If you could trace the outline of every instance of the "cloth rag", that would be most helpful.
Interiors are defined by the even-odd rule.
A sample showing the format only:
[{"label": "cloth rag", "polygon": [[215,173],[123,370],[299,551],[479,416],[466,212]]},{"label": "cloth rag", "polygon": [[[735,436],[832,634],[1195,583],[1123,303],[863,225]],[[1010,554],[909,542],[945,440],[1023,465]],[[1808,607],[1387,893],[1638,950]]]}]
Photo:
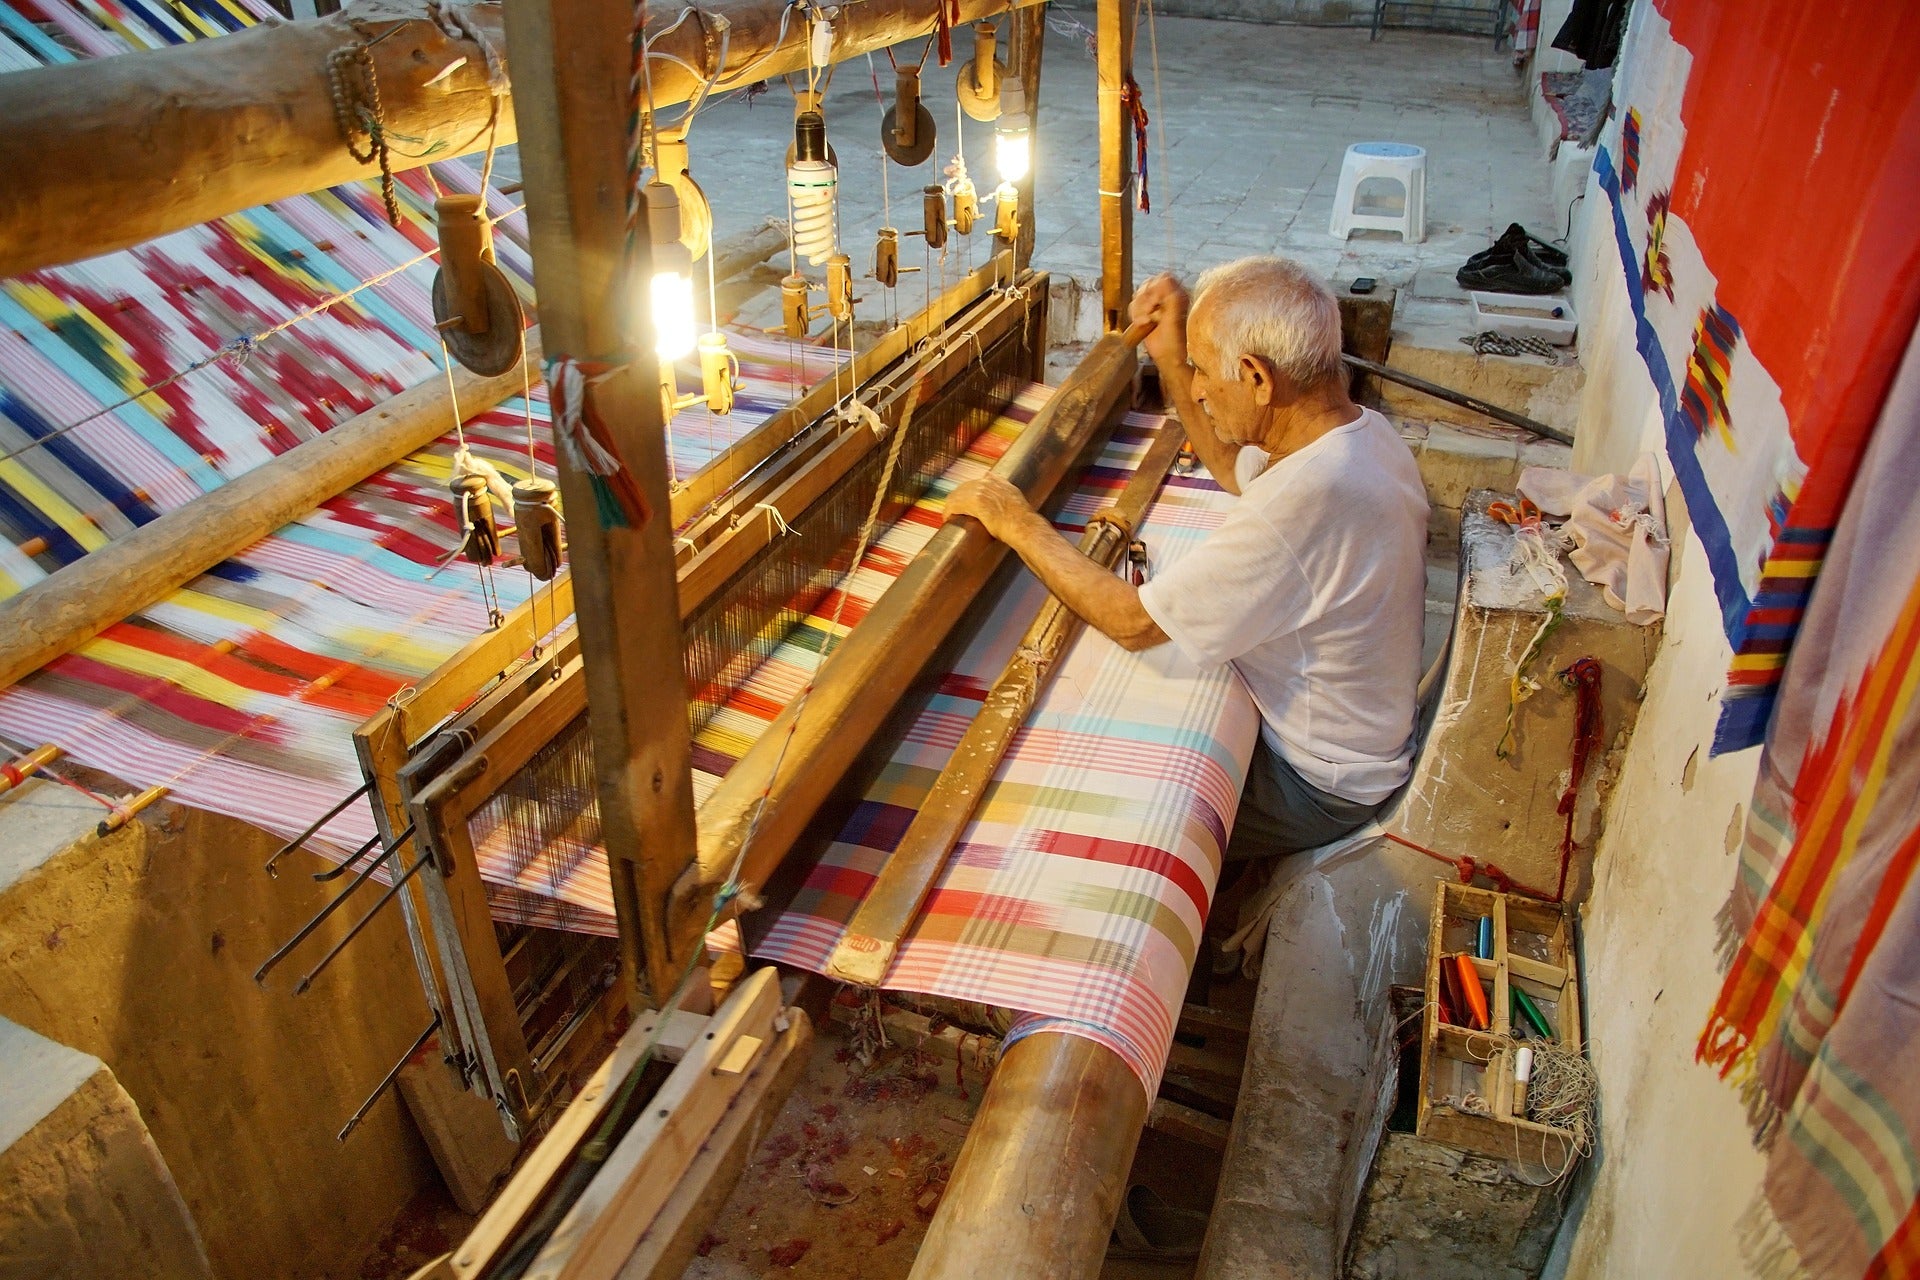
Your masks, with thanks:
[{"label": "cloth rag", "polygon": [[1628,473],[1591,477],[1554,468],[1528,467],[1519,477],[1519,491],[1548,515],[1565,520],[1563,531],[1571,542],[1569,559],[1588,581],[1600,587],[1608,604],[1624,612],[1629,622],[1644,626],[1664,617],[1668,576],[1669,547],[1659,465],[1653,453],[1644,453]]}]

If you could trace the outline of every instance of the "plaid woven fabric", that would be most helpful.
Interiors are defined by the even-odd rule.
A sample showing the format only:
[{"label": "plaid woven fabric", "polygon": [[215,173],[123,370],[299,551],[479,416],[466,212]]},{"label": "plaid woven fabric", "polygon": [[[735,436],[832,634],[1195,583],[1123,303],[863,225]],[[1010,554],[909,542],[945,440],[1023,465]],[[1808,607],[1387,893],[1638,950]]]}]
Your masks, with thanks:
[{"label": "plaid woven fabric", "polygon": [[[1151,1095],[1156,1091],[1258,729],[1258,711],[1227,669],[1198,673],[1170,645],[1133,655],[1090,631],[1078,639],[1005,758],[883,985],[1023,1010],[1018,1035],[1045,1027],[1097,1039],[1122,1056]],[[949,672],[793,903],[753,949],[757,957],[820,970],[1046,595],[1032,577],[1022,574]],[[1189,552],[1223,516],[1227,495],[1199,477],[1172,477],[1140,533],[1157,565]],[[1093,474],[1055,520],[1071,536],[1116,494],[1147,445],[1149,420],[1133,417],[1115,437]]]},{"label": "plaid woven fabric", "polygon": [[1748,821],[1738,880],[1724,922],[1731,960],[1699,1054],[1738,1082],[1768,1157],[1764,1197],[1744,1223],[1748,1255],[1762,1276],[1892,1277],[1920,1274],[1920,1080],[1912,1050],[1920,1041],[1920,714],[1920,512],[1911,499],[1920,478],[1920,344],[1912,346],[1868,448],[1783,682]]}]

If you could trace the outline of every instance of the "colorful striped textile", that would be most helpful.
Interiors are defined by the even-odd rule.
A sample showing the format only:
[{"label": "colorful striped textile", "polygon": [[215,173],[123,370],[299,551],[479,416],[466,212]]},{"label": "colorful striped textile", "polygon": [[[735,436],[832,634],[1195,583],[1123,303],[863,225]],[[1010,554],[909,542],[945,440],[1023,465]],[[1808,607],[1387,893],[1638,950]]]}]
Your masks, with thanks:
[{"label": "colorful striped textile", "polygon": [[1920,718],[1920,473],[1920,333],[1916,333],[1866,453],[1786,671],[1750,811],[1736,885],[1724,922],[1730,963],[1699,1056],[1738,1082],[1768,1156],[1763,1199],[1744,1222],[1744,1247],[1762,1278],[1920,1276],[1920,1077],[1913,1056],[1920,1039]]},{"label": "colorful striped textile", "polygon": [[[1011,749],[885,985],[1025,1011],[1018,1035],[1045,1027],[1093,1038],[1118,1052],[1152,1094],[1162,1069],[1258,730],[1258,711],[1228,670],[1198,673],[1169,646],[1132,656],[1097,634],[1082,634]],[[1046,595],[1023,573],[982,625],[790,907],[769,925],[749,920],[756,957],[818,970]],[[854,626],[940,526],[945,497],[955,485],[985,473],[1051,392],[1033,386],[875,544],[845,584],[846,605],[833,590],[696,738],[695,797],[703,799],[808,680],[830,638]],[[615,928],[598,830],[575,828],[536,851],[518,847],[504,825],[474,832],[483,877],[512,891],[544,924],[612,935]],[[1156,565],[1177,560],[1217,525],[1229,500],[1210,480],[1171,477],[1141,530]],[[1144,453],[1155,418],[1129,417],[1055,519],[1069,536],[1115,497]]]},{"label": "colorful striped textile", "polygon": [[1718,754],[1761,743],[1784,669],[1869,434],[1920,308],[1920,226],[1909,212],[1920,203],[1920,7],[1845,0],[1813,12],[1800,0],[1656,0],[1635,7],[1615,84],[1616,120],[1594,162],[1631,310],[1636,345],[1656,394],[1666,453],[1708,558],[1732,659],[1714,750]]},{"label": "colorful striped textile", "polygon": [[[1228,669],[1198,672],[1170,646],[1131,655],[1095,632],[1085,632],[1070,650],[1051,685],[1016,738],[884,983],[887,987],[1022,1010],[1015,1036],[1056,1029],[1094,1039],[1121,1055],[1151,1096],[1156,1092],[1258,730],[1258,712]],[[753,949],[759,958],[820,970],[1042,602],[1046,592],[1024,572],[969,644],[793,902]],[[1141,531],[1155,566],[1191,551],[1219,521],[1230,499],[1208,480],[1175,476],[1165,486]],[[1071,536],[1116,495],[1147,446],[1153,419],[1129,418],[1055,524]]]},{"label": "colorful striped textile", "polygon": [[[0,455],[26,450],[0,463],[0,599],[411,385],[444,376],[431,318],[434,191],[478,192],[479,162],[460,159],[398,176],[403,226],[389,227],[373,183],[315,192],[170,235],[124,252],[0,282]],[[179,800],[244,819],[291,837],[361,782],[350,738],[356,725],[487,627],[490,597],[507,607],[526,597],[531,580],[518,571],[483,575],[463,558],[446,563],[457,529],[446,489],[456,442],[449,436],[338,497],[0,695],[0,738],[18,747],[56,742],[74,759],[139,787],[166,785]],[[235,29],[269,10],[142,0],[39,0],[28,15],[0,0],[0,47],[14,67],[73,58],[29,18],[50,23],[91,56],[169,44]],[[726,420],[694,407],[676,417],[670,437],[673,473],[684,477],[840,364],[836,353],[757,335],[733,334],[746,384]],[[533,465],[551,478],[554,463],[543,388],[535,378],[531,396],[467,418],[464,441],[513,479]],[[489,192],[499,264],[526,291],[525,221],[508,198]],[[315,847],[338,856],[374,834],[369,810],[357,805],[325,826]],[[364,280],[383,282],[309,315]],[[698,386],[697,362],[681,367],[682,386]],[[298,321],[259,342],[250,337]]]}]

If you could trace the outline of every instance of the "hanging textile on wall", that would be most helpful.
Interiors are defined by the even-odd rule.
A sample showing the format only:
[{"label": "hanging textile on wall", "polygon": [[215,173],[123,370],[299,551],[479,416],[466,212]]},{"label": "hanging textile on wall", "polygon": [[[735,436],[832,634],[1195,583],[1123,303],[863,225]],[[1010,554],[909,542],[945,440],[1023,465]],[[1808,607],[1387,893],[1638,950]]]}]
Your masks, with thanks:
[{"label": "hanging textile on wall", "polygon": [[1920,7],[1859,0],[1810,7],[1799,0],[1656,0],[1636,6],[1616,82],[1617,125],[1595,162],[1634,319],[1638,349],[1658,394],[1668,456],[1711,568],[1723,625],[1734,655],[1714,751],[1738,750],[1761,742],[1785,663],[1882,399],[1920,306]]},{"label": "hanging textile on wall", "polygon": [[1920,1040],[1920,724],[1920,454],[1920,342],[1911,342],[1842,515],[1780,690],[1747,826],[1736,887],[1723,923],[1729,964],[1699,1055],[1739,1083],[1768,1159],[1763,1196],[1743,1224],[1746,1250],[1762,1276],[1889,1277],[1920,1275],[1920,1076],[1913,1053]]}]

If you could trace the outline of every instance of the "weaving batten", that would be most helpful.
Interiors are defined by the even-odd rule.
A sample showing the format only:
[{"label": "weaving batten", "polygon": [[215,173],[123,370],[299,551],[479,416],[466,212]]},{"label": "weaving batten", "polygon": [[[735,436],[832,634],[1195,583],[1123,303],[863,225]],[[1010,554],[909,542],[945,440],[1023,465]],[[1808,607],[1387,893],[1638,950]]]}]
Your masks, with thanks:
[{"label": "weaving batten", "polygon": [[[437,375],[177,509],[170,511],[0,603],[0,688],[4,688],[166,596],[233,555],[302,516],[349,487],[434,442],[446,429],[449,402],[443,379]],[[520,393],[523,384],[518,370],[487,380],[461,370],[456,373],[461,401],[475,414]],[[529,358],[537,358],[540,338],[536,329],[528,334]]]},{"label": "weaving batten", "polygon": [[[702,804],[698,859],[673,888],[671,924],[680,936],[691,937],[704,917],[703,903],[733,865],[750,831],[756,832],[738,880],[745,891],[757,893],[841,776],[1005,555],[1006,549],[972,519],[948,521],[834,653],[816,682],[805,716],[795,727],[792,707],[780,714]],[[1101,339],[994,468],[1033,501],[1045,501],[1130,393],[1137,357],[1117,333]],[[774,771],[789,731],[797,735],[786,765]]]},{"label": "weaving batten", "polygon": [[[0,75],[0,169],[10,176],[0,195],[0,277],[96,256],[268,202],[379,175],[378,164],[356,160],[343,144],[326,83],[326,59],[337,50],[361,43],[369,14],[357,6],[325,18],[266,24],[209,41]],[[388,132],[421,141],[390,153],[395,172],[485,149],[491,134],[502,147],[518,137],[513,95],[491,90],[485,43],[499,43],[503,23],[498,3],[463,5],[460,12],[483,43],[451,37],[419,7],[384,0],[370,18],[396,32],[371,47]],[[711,21],[726,20],[731,34],[721,91],[806,68],[805,25],[786,35],[783,0],[712,0],[700,9]],[[897,4],[847,6],[836,22],[833,57],[846,59],[927,31],[942,0],[900,0]],[[649,39],[653,103],[657,108],[687,102],[707,81],[708,56],[703,24],[691,22]],[[962,21],[996,16],[1026,0],[957,0]]]},{"label": "weaving batten", "polygon": [[[874,884],[870,888],[828,963],[827,976],[864,986],[877,987],[886,978],[901,937],[913,923],[953,849],[992,782],[997,766],[1057,667],[1060,656],[1081,632],[1084,623],[1056,597],[1049,596],[1035,615],[1016,652],[992,688]],[[1079,542],[1080,552],[1109,570],[1124,556],[1133,533],[1185,442],[1185,430],[1176,418],[1163,424],[1147,455],[1114,506],[1094,516]]]}]

